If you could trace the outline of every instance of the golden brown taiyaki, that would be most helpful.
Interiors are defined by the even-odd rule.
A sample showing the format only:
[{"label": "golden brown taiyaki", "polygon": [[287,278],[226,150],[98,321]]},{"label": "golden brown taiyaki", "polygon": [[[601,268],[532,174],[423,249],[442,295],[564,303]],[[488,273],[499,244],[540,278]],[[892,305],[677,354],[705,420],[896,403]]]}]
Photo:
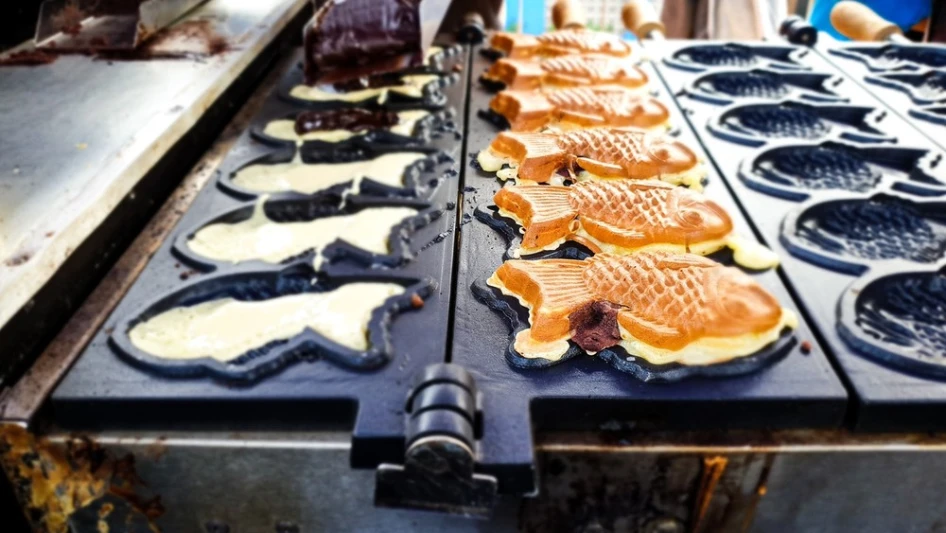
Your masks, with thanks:
[{"label": "golden brown taiyaki", "polygon": [[501,83],[507,89],[522,90],[568,88],[566,87],[601,85],[616,85],[632,89],[641,88],[647,84],[649,76],[629,58],[622,58],[598,54],[564,56],[541,59],[500,59],[493,64],[482,77],[486,82]]},{"label": "golden brown taiyaki", "polygon": [[556,248],[566,241],[578,242],[596,253],[605,252],[620,255],[649,251],[687,252],[706,255],[728,246],[735,250],[734,258],[737,263],[750,268],[763,269],[777,266],[778,258],[772,252],[754,242],[734,236],[732,220],[724,209],[698,192],[656,181],[615,180],[606,182],[583,182],[570,187],[554,186],[506,186],[493,197],[500,214],[516,221],[524,230],[520,254],[531,254]]},{"label": "golden brown taiyaki", "polygon": [[725,266],[698,255],[661,252],[644,252],[627,256],[600,254],[585,260],[511,260],[504,263],[486,282],[506,295],[515,297],[529,310],[531,327],[516,334],[514,349],[524,357],[557,361],[568,351],[570,339],[590,354],[616,346],[653,364],[710,365],[753,354],[779,338],[783,328],[797,328],[797,319],[793,312],[781,307],[777,299],[749,276],[737,268]]},{"label": "golden brown taiyaki", "polygon": [[565,29],[547,33],[542,35],[532,35],[503,32],[495,33],[490,40],[490,48],[500,52],[509,58],[526,58],[536,56],[555,56],[573,54],[595,53],[621,57],[629,56],[632,52],[632,46],[616,35],[583,29]]},{"label": "golden brown taiyaki", "polygon": [[[539,182],[560,181],[565,178],[580,181],[591,179],[655,179],[674,184],[683,184],[699,190],[706,171],[695,153],[683,143],[668,136],[629,128],[592,128],[565,132],[537,133],[501,132],[488,147],[477,155],[477,161],[483,170],[496,173],[499,178]],[[511,169],[502,169],[507,163]]]},{"label": "golden brown taiyaki", "polygon": [[620,127],[633,127],[645,129],[668,129],[669,109],[659,100],[641,92],[613,86],[581,87],[547,92],[514,90],[501,91],[490,101],[490,109],[506,119],[512,131],[536,131],[546,127],[569,129],[605,126]]}]

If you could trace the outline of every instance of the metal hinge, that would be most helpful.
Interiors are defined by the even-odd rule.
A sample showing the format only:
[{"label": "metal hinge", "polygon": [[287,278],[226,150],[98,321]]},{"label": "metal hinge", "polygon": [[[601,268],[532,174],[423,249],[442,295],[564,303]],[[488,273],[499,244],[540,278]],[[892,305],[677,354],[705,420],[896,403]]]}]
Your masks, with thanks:
[{"label": "metal hinge", "polygon": [[481,432],[481,399],[471,374],[461,367],[451,364],[439,364],[426,367],[416,386],[409,392],[405,417],[406,431],[406,448],[403,465],[381,464],[376,471],[375,506],[429,510],[472,517],[485,518],[490,515],[497,499],[497,479],[493,476],[476,473],[477,442]]}]

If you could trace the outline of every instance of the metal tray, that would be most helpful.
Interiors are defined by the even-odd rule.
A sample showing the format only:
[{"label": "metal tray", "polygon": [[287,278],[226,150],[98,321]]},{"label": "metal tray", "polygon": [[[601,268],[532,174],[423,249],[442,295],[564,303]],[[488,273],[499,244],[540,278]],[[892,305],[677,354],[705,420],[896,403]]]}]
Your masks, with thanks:
[{"label": "metal tray", "polygon": [[[304,257],[284,265],[208,263],[180,249],[190,232],[212,220],[235,220],[248,215],[252,202],[225,185],[226,177],[250,161],[291,158],[296,147],[262,142],[247,130],[220,166],[220,179],[209,182],[118,306],[53,394],[52,404],[58,424],[83,428],[185,425],[192,422],[205,427],[277,427],[291,422],[296,427],[328,424],[353,426],[352,462],[357,466],[373,466],[382,461],[397,461],[403,457],[403,404],[413,377],[426,366],[446,359],[451,297],[461,135],[455,131],[434,132],[426,141],[398,145],[362,138],[337,144],[307,143],[299,149],[304,161],[343,160],[421,145],[429,157],[410,171],[408,186],[425,185],[411,190],[414,200],[390,196],[345,198],[345,211],[372,205],[410,205],[419,208],[419,215],[394,229],[391,239],[398,242],[390,257],[369,256],[341,243],[329,247],[323,271],[314,287],[301,282],[311,275],[311,258]],[[224,294],[253,298],[288,291],[324,290],[347,280],[392,279],[425,296],[422,308],[409,310],[388,321],[379,310],[370,332],[380,351],[363,354],[344,353],[306,333],[262,354],[250,354],[238,369],[201,364],[172,368],[162,362],[151,361],[122,341],[130,323],[178,301],[194,302]],[[273,195],[265,209],[275,216],[311,218],[339,212],[341,199],[338,188],[307,196],[300,194]],[[460,80],[443,88],[448,110],[452,108],[457,131],[462,131],[467,81],[464,71]],[[296,109],[273,93],[259,114],[257,123],[285,116]],[[467,51],[451,55],[449,64],[467,65]],[[403,297],[388,301],[387,311],[405,310]],[[363,187],[362,194],[387,192]]]},{"label": "metal tray", "polygon": [[[855,143],[831,134],[818,139],[768,139],[757,136],[757,143],[733,142],[713,128],[727,110],[699,99],[680,96],[677,101],[710,153],[721,174],[764,241],[783,258],[780,270],[857,399],[849,422],[859,430],[912,430],[941,429],[946,406],[946,386],[929,375],[922,376],[875,354],[880,350],[897,351],[889,342],[880,342],[880,349],[866,348],[867,342],[845,342],[855,336],[844,333],[861,329],[852,313],[850,295],[857,293],[865,278],[855,277],[870,269],[870,276],[891,275],[901,257],[923,260],[909,264],[908,270],[925,270],[939,253],[941,217],[934,212],[943,201],[935,196],[946,193],[946,177],[939,148],[896,113],[884,114],[885,106],[860,84],[845,77],[835,88],[852,106],[873,108],[878,115],[885,114],[879,129],[896,143]],[[661,62],[658,69],[671,90],[682,91],[692,83],[693,74]],[[818,53],[803,55],[810,72],[838,76],[838,70]],[[658,56],[670,54],[685,43],[646,44]],[[932,237],[927,249],[910,234],[914,232]]]},{"label": "metal tray", "polygon": [[[478,298],[474,291],[501,264],[508,245],[507,237],[473,216],[490,205],[501,183],[493,176],[476,170],[467,160],[461,228],[462,249],[459,254],[452,362],[471,371],[484,400],[483,438],[478,461],[484,472],[499,476],[501,491],[529,491],[534,483],[532,429],[598,430],[602,429],[731,427],[835,427],[840,425],[846,404],[846,393],[804,320],[797,331],[797,341],[786,355],[767,361],[754,373],[736,377],[692,377],[679,383],[649,383],[616,369],[597,357],[580,356],[548,368],[522,368],[507,361],[511,330],[506,318]],[[487,106],[492,93],[474,85],[471,91],[467,140],[470,156],[485,148],[498,131],[494,124],[476,115]],[[711,168],[705,194],[728,210],[740,235],[755,238],[719,177]],[[776,273],[771,271],[753,275],[787,307],[795,305]],[[680,137],[697,151],[702,150],[676,108],[670,104],[673,124],[681,125]],[[646,66],[653,87],[668,104],[670,97],[651,67]],[[471,77],[477,76],[488,67],[489,60],[474,52]],[[810,353],[801,353],[801,343],[811,347]]]}]

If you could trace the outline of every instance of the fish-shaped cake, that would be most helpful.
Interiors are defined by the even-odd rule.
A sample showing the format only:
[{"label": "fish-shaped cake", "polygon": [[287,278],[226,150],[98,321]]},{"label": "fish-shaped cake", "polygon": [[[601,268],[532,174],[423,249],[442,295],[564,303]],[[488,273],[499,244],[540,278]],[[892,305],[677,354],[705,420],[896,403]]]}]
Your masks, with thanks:
[{"label": "fish-shaped cake", "polygon": [[547,92],[514,90],[503,90],[490,101],[490,110],[505,118],[512,131],[535,131],[548,127],[567,129],[607,126],[616,127],[633,127],[645,129],[668,129],[669,109],[659,100],[649,95],[622,87],[610,86],[590,87],[578,87]]},{"label": "fish-shaped cake", "polygon": [[772,268],[778,264],[778,257],[763,246],[734,234],[732,220],[724,209],[698,192],[657,181],[616,180],[579,183],[569,187],[557,186],[506,186],[493,197],[500,214],[516,221],[524,230],[520,254],[531,254],[557,248],[566,241],[581,243],[595,253],[605,252],[620,255],[656,250],[707,255],[728,246],[733,248],[736,263],[754,269]]},{"label": "fish-shaped cake", "polygon": [[727,267],[699,255],[662,252],[643,252],[626,256],[600,254],[585,260],[508,260],[488,279],[487,284],[516,299],[529,310],[530,327],[516,334],[514,349],[524,357],[559,361],[568,350],[570,340],[591,354],[617,346],[653,364],[711,365],[754,354],[781,337],[783,328],[797,328],[797,318],[792,311],[782,308],[776,298],[748,275],[735,267]]},{"label": "fish-shaped cake", "polygon": [[568,179],[576,181],[614,179],[654,179],[674,184],[683,184],[699,190],[706,170],[694,151],[683,143],[666,135],[629,128],[590,128],[565,132],[543,133],[500,132],[487,149],[479,152],[476,160],[484,171],[496,173],[500,179],[512,179],[543,183]]},{"label": "fish-shaped cake", "polygon": [[527,58],[535,56],[554,56],[591,53],[604,54],[619,57],[626,57],[632,54],[632,48],[630,44],[613,34],[582,29],[565,29],[546,33],[542,35],[532,35],[503,32],[497,32],[491,37],[489,45],[491,49],[501,52],[508,58]]},{"label": "fish-shaped cake", "polygon": [[616,85],[632,89],[640,88],[648,84],[648,75],[629,58],[622,58],[598,54],[584,54],[548,58],[518,59],[498,59],[481,77],[485,82],[503,84],[506,89],[521,90],[568,88],[568,87],[602,85]]}]

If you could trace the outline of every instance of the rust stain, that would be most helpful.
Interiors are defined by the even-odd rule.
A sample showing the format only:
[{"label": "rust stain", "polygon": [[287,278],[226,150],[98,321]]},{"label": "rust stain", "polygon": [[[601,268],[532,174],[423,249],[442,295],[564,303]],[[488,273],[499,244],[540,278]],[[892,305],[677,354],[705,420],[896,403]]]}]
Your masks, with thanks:
[{"label": "rust stain", "polygon": [[765,463],[760,474],[756,488],[752,495],[741,525],[740,531],[744,533],[748,532],[752,525],[756,511],[761,500],[767,493],[767,482],[775,459],[775,455],[770,455],[765,458]]},{"label": "rust stain", "polygon": [[729,459],[724,456],[709,456],[703,458],[703,465],[697,496],[695,501],[696,509],[693,522],[693,531],[699,531],[702,524],[716,488],[728,465]]},{"label": "rust stain", "polygon": [[[53,533],[68,533],[71,514],[107,494],[112,494],[128,501],[130,505],[152,521],[164,512],[159,496],[144,500],[137,491],[144,485],[134,468],[134,457],[130,455],[117,459],[88,437],[72,437],[64,447],[51,444],[46,439],[35,436],[18,424],[5,424],[0,427],[0,466],[11,481],[19,500],[35,530]],[[114,508],[106,504],[99,512],[99,530],[108,532],[105,520]]]}]

